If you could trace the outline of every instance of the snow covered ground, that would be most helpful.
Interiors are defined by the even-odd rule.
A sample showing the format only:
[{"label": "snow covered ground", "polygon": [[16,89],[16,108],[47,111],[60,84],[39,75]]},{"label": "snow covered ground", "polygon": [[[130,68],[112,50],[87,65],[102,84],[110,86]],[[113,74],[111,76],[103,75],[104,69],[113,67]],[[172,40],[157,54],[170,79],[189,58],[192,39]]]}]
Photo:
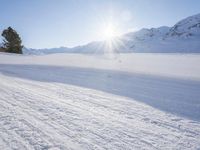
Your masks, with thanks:
[{"label": "snow covered ground", "polygon": [[41,56],[24,56],[0,53],[0,149],[75,149],[114,149],[118,150],[148,149],[200,149],[200,69],[199,65],[200,61],[200,55],[189,54],[185,55],[173,54],[121,54],[111,56],[95,55],[67,54],[57,54]]}]

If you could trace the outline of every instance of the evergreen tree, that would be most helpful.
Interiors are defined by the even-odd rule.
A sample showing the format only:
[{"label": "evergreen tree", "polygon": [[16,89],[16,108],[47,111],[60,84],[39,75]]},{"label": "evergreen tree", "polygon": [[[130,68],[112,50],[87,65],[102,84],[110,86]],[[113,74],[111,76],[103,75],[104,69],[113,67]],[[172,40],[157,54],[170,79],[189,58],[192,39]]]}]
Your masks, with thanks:
[{"label": "evergreen tree", "polygon": [[3,41],[3,45],[6,51],[6,52],[13,53],[17,53],[22,54],[22,50],[23,46],[21,45],[22,43],[21,39],[16,31],[10,27],[9,26],[7,30],[6,28],[2,33],[3,38],[4,37]]}]

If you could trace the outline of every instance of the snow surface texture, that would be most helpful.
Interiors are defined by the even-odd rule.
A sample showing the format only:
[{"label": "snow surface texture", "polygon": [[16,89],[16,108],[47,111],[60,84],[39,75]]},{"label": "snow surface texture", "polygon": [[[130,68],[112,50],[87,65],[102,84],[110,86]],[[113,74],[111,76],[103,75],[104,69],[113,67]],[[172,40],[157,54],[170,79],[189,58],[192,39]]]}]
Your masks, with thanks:
[{"label": "snow surface texture", "polygon": [[88,54],[95,53],[107,53],[111,52],[122,53],[128,53],[132,52],[143,53],[181,53],[200,53],[200,14],[198,14],[187,18],[180,21],[172,27],[167,27],[163,26],[163,27],[147,29],[143,29],[139,31],[126,34],[120,37],[115,38],[113,41],[108,41],[92,42],[86,45],[76,47],[72,48],[60,47],[61,48],[43,49],[38,50],[30,49],[24,49],[24,54],[39,54],[66,53],[90,53]]},{"label": "snow surface texture", "polygon": [[173,55],[131,54],[116,55],[111,58],[103,56],[93,56],[73,54],[62,54],[39,56],[27,56],[6,54],[0,53],[0,149],[61,149],[65,150],[70,149],[74,150],[81,149],[85,150],[100,149],[128,150],[139,149],[181,149],[195,150],[200,148],[200,72],[199,67],[200,55]]}]

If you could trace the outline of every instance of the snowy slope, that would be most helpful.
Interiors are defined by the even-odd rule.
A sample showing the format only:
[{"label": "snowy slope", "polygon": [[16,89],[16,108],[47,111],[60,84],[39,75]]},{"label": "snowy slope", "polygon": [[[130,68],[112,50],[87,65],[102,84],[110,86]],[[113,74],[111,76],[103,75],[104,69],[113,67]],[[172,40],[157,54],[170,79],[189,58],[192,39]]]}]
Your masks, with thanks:
[{"label": "snowy slope", "polygon": [[[136,32],[129,33],[124,35],[120,37],[116,37],[113,41],[106,41],[92,42],[86,45],[76,47],[72,48],[62,48],[64,47],[52,49],[34,50],[24,50],[24,54],[38,54],[61,53],[65,52],[68,53],[99,53],[108,53],[111,51],[118,53],[128,53],[133,52],[142,53],[146,52],[151,53],[200,53],[200,14],[196,14],[198,15],[191,16],[180,21],[172,27],[167,27],[165,26],[157,28],[146,29],[142,29]],[[110,43],[113,45],[111,49]]]},{"label": "snowy slope", "polygon": [[199,67],[200,55],[173,55],[131,54],[115,55],[113,58],[95,55],[62,54],[38,56],[26,56],[0,53],[0,149],[68,149],[75,150],[79,149],[83,150],[102,149],[128,150],[139,149],[182,149],[195,150],[200,148],[200,72]]},{"label": "snowy slope", "polygon": [[34,50],[36,49],[31,49],[24,47],[23,50],[24,54],[29,55],[31,54],[38,55],[52,54],[57,53],[67,53],[71,52],[71,49],[70,48],[62,47],[58,48],[44,49],[40,49]]},{"label": "snowy slope", "polygon": [[182,20],[176,24],[171,28],[169,33],[167,33],[167,36],[178,36],[185,37],[196,36],[200,37],[200,14],[196,14],[198,15],[191,16],[187,18]]}]

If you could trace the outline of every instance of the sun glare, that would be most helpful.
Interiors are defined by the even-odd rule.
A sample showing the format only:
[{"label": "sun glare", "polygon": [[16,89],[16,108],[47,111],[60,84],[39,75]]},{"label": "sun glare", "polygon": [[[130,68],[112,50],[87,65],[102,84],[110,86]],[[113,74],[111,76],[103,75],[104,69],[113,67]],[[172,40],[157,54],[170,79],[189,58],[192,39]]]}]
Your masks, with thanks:
[{"label": "sun glare", "polygon": [[105,23],[102,27],[100,31],[100,33],[101,37],[104,41],[102,46],[105,54],[110,57],[113,57],[118,51],[119,47],[123,47],[123,43],[124,44],[119,37],[120,35],[119,25],[118,27],[117,24],[111,23]]},{"label": "sun glare", "polygon": [[103,38],[106,40],[109,40],[117,36],[117,29],[113,26],[115,25],[109,24],[106,26],[105,27],[105,28],[102,34],[103,34]]}]

